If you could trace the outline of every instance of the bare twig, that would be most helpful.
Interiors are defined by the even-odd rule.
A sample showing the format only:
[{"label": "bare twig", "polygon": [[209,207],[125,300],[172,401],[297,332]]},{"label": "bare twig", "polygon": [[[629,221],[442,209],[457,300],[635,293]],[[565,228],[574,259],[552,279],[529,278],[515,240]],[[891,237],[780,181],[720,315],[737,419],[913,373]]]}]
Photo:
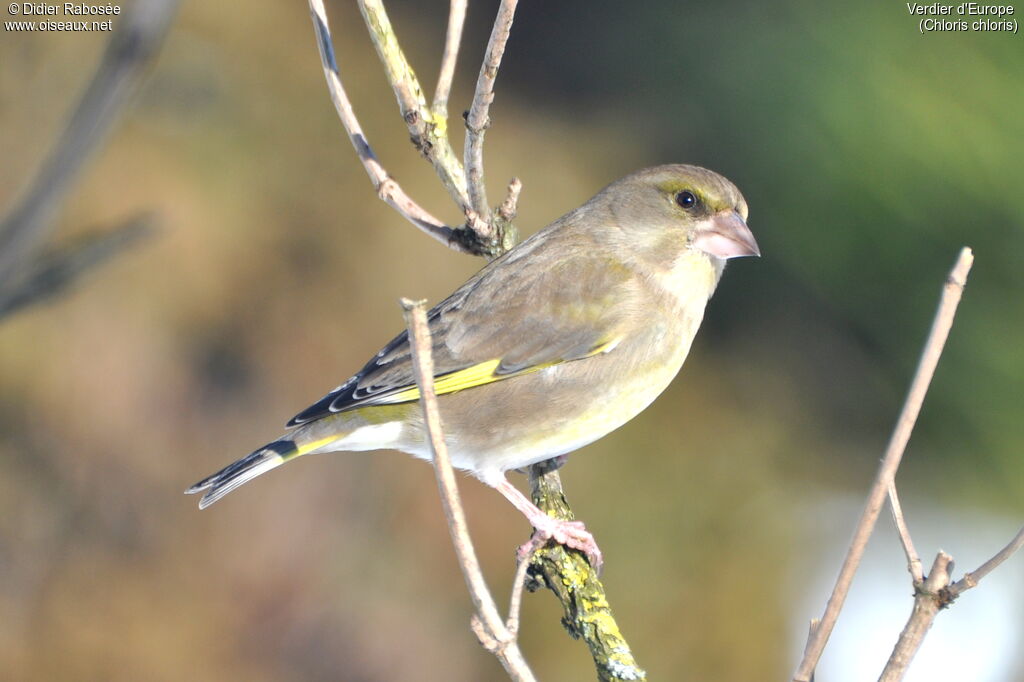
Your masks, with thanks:
[{"label": "bare twig", "polygon": [[[820,624],[820,618],[813,618],[809,620],[808,633],[808,637],[805,646],[805,656],[808,649],[806,647],[809,646],[811,641],[813,641],[814,635],[816,630]],[[811,676],[811,682],[814,682],[815,678],[814,672]]]},{"label": "bare twig", "polygon": [[[439,110],[428,107],[419,82],[400,47],[381,0],[360,0],[360,8],[397,100],[415,147],[430,161],[442,183],[466,219],[465,225],[453,228],[447,226],[412,200],[388,174],[374,154],[360,125],[342,84],[334,53],[323,0],[308,0],[329,92],[350,139],[379,196],[417,227],[454,250],[494,258],[512,247],[515,233],[511,226],[500,220],[487,221],[471,206],[466,185],[466,176],[460,161],[453,151],[448,137],[447,116]],[[447,70],[454,67],[454,55],[458,46],[448,40],[441,79],[447,79]],[[439,81],[439,94],[446,96],[449,86]],[[459,16],[455,16],[455,24],[449,26],[450,38],[458,27]]]},{"label": "bare twig", "polygon": [[920,585],[924,579],[922,563],[913,543],[909,530],[906,523],[894,481],[890,481],[888,488],[888,496],[892,514],[908,563],[908,570],[915,586]]},{"label": "bare twig", "polygon": [[506,623],[506,627],[513,637],[518,636],[522,597],[527,582],[526,576],[532,560],[532,553],[528,556],[522,557],[518,562],[513,581],[513,588],[510,599],[509,614]]},{"label": "bare twig", "polygon": [[1022,527],[1011,541],[995,555],[984,563],[975,571],[966,573],[963,578],[950,586],[948,591],[951,601],[964,592],[976,586],[978,582],[1024,546],[1024,527]]},{"label": "bare twig", "polygon": [[84,275],[152,233],[153,217],[148,215],[134,217],[124,224],[103,232],[82,237],[58,248],[46,251],[34,258],[27,269],[19,271],[19,276],[12,286],[5,286],[0,293],[0,319],[28,306],[43,302],[61,294]]},{"label": "bare twig", "polygon": [[498,210],[498,217],[510,225],[516,216],[519,197],[522,189],[522,184],[519,178],[512,178],[508,186],[506,197]]},{"label": "bare twig", "polygon": [[857,526],[842,567],[820,623],[809,640],[804,656],[793,677],[794,682],[809,682],[827,641],[837,620],[868,541],[873,531],[890,485],[898,468],[950,329],[973,259],[971,249],[964,247],[946,281],[935,317],[906,400],[869,494],[867,502]]},{"label": "bare twig", "polygon": [[459,562],[476,611],[473,627],[481,641],[500,661],[511,679],[527,682],[535,679],[520,651],[515,636],[509,630],[499,614],[496,604],[485,583],[469,534],[446,444],[444,439],[433,381],[434,373],[430,334],[422,301],[415,302],[403,298],[402,303],[409,333],[417,385],[420,391],[425,424],[432,450],[435,472],[449,529]]},{"label": "bare twig", "polygon": [[308,0],[322,64],[330,95],[343,126],[379,197],[415,226],[450,248],[475,255],[475,251],[468,247],[457,237],[455,229],[447,226],[415,202],[386,171],[375,155],[363,131],[341,81],[325,10],[322,0]]},{"label": "bare twig", "polygon": [[449,18],[447,28],[445,45],[438,79],[432,104],[432,112],[437,119],[447,119],[448,113],[448,101],[453,81],[459,48],[463,31],[467,7],[467,0],[451,0]]},{"label": "bare twig", "polygon": [[483,155],[483,143],[485,132],[490,125],[489,108],[494,98],[494,85],[511,28],[518,0],[502,0],[489,40],[486,52],[478,78],[474,98],[466,119],[467,132],[464,153],[464,162],[471,207],[486,220],[490,220],[491,210],[488,203],[484,180]]},{"label": "bare twig", "polygon": [[0,223],[0,289],[6,289],[20,276],[19,271],[30,266],[32,256],[41,245],[75,177],[109,133],[141,84],[149,66],[159,51],[178,4],[176,0],[140,0],[132,5],[119,22],[94,75],[56,144],[23,198]]},{"label": "bare twig", "polygon": [[952,558],[944,552],[939,551],[926,579],[916,587],[913,611],[880,677],[878,682],[897,682],[903,678],[912,660],[939,611],[950,603],[946,591],[953,566]]}]

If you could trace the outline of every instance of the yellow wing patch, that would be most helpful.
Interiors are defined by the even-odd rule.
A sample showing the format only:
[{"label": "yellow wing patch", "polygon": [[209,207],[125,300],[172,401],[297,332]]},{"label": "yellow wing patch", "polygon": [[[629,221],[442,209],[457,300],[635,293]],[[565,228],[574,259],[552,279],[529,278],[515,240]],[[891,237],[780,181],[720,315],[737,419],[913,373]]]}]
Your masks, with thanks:
[{"label": "yellow wing patch", "polygon": [[[532,373],[559,364],[562,360],[526,368],[515,373],[499,375],[495,373],[501,362],[500,358],[488,361],[439,377],[435,377],[434,389],[437,395],[442,395],[495,382],[500,380]],[[412,402],[420,399],[420,391],[416,386],[388,396],[381,402],[391,403]],[[597,346],[581,359],[612,351],[622,339],[617,338]]]},{"label": "yellow wing patch", "polygon": [[[500,360],[491,360],[436,378],[434,385],[437,396],[493,382],[500,378],[495,375],[495,371],[500,363]],[[414,387],[387,397],[387,402],[405,402],[418,400],[420,396],[419,388]]]}]

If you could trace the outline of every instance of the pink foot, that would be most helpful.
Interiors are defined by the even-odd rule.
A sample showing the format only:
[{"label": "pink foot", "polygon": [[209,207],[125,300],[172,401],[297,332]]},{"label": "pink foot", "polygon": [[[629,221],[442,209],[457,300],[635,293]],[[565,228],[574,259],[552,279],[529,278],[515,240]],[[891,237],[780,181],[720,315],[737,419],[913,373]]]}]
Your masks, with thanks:
[{"label": "pink foot", "polygon": [[532,539],[518,549],[518,560],[523,561],[538,548],[551,540],[570,548],[583,552],[595,570],[600,571],[603,561],[603,556],[592,535],[580,521],[568,521],[552,518],[540,509],[528,498],[506,480],[500,472],[494,475],[480,477],[487,483],[499,491],[518,509],[523,513],[535,530]]},{"label": "pink foot", "polygon": [[600,571],[603,564],[603,556],[593,536],[580,521],[570,521],[560,520],[543,514],[530,519],[535,529],[532,538],[518,549],[518,560],[524,560],[538,548],[542,546],[550,540],[567,547],[583,552],[595,570]]}]

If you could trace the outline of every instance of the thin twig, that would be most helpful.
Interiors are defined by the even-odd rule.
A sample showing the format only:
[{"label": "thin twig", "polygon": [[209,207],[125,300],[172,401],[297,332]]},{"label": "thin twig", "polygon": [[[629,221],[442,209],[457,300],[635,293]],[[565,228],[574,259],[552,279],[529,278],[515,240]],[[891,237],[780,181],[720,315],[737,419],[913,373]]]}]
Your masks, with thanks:
[{"label": "thin twig", "polygon": [[1024,546],[1024,527],[1022,527],[1011,541],[995,555],[980,566],[975,571],[966,573],[963,578],[950,586],[948,591],[952,600],[964,592],[976,586],[978,582]]},{"label": "thin twig", "polygon": [[513,637],[518,636],[522,597],[527,582],[526,577],[532,558],[532,553],[520,559],[515,572],[512,592],[510,599],[509,614],[506,623],[506,627]]},{"label": "thin twig", "polygon": [[110,132],[137,91],[162,45],[178,4],[177,0],[141,0],[130,6],[123,17],[115,23],[116,29],[89,84],[52,151],[21,201],[0,223],[0,288],[6,289],[19,276],[17,271],[30,266],[32,254],[41,246],[74,179]]},{"label": "thin twig", "polygon": [[19,271],[19,277],[9,286],[5,286],[0,293],[0,319],[33,305],[50,300],[62,294],[86,274],[152,234],[155,220],[150,214],[134,217],[117,227],[78,238],[58,247],[46,250],[33,259],[27,268]]},{"label": "thin twig", "polygon": [[908,570],[915,586],[920,585],[924,579],[922,563],[913,543],[902,509],[894,481],[890,481],[888,488],[888,495],[891,511],[908,563]]},{"label": "thin twig", "polygon": [[898,682],[903,679],[914,656],[920,647],[938,612],[950,602],[946,593],[953,565],[952,558],[944,552],[940,551],[924,581],[916,587],[914,606],[911,614],[880,677],[878,682]]},{"label": "thin twig", "polygon": [[432,111],[436,119],[448,119],[448,100],[452,86],[458,53],[463,32],[468,0],[451,0],[445,43],[441,66],[432,104]]},{"label": "thin twig", "polygon": [[519,198],[522,188],[522,184],[519,178],[513,177],[509,183],[505,199],[498,209],[498,215],[500,219],[510,224],[516,218]]},{"label": "thin twig", "polygon": [[509,632],[485,583],[470,537],[455,478],[443,434],[433,381],[434,372],[430,333],[422,301],[401,300],[409,333],[417,385],[420,392],[426,430],[432,448],[434,468],[450,533],[460,565],[476,611],[474,628],[483,643],[500,661],[512,680],[527,682],[535,679],[518,646],[515,636]]},{"label": "thin twig", "polygon": [[937,312],[907,397],[875,479],[840,572],[820,623],[809,640],[804,656],[793,677],[794,682],[809,682],[827,641],[837,620],[868,541],[873,531],[891,482],[893,481],[912,431],[950,329],[973,259],[971,249],[964,247],[945,283]]},{"label": "thin twig", "polygon": [[474,98],[466,119],[467,134],[464,152],[464,163],[471,207],[486,221],[490,221],[491,211],[488,203],[484,180],[483,155],[483,143],[485,132],[490,124],[489,109],[494,97],[494,85],[511,28],[518,0],[502,0],[489,40],[486,52],[478,78]]},{"label": "thin twig", "polygon": [[[813,639],[816,630],[820,624],[820,618],[813,618],[809,621],[807,642],[805,645],[805,656],[807,651],[806,647],[808,646]],[[812,673],[811,678],[811,682],[814,682],[815,678],[814,673]]]},{"label": "thin twig", "polygon": [[466,177],[459,159],[455,154],[448,139],[446,120],[436,120],[427,104],[422,88],[400,45],[381,0],[359,0],[359,6],[373,42],[398,102],[401,114],[408,127],[413,144],[432,164],[436,173],[455,203],[465,210],[470,207],[466,186]]},{"label": "thin twig", "polygon": [[353,146],[379,197],[411,223],[424,232],[449,247],[466,253],[475,254],[473,250],[464,245],[462,241],[456,238],[456,230],[446,225],[416,203],[386,171],[375,155],[363,131],[342,83],[334,52],[328,21],[322,0],[309,0],[311,15],[328,89],[336,110]]}]

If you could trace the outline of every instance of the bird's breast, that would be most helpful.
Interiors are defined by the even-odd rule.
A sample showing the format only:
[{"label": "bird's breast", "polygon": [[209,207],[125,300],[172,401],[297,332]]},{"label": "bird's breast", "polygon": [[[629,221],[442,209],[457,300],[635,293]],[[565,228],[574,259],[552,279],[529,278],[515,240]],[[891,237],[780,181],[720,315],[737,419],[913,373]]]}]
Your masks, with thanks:
[{"label": "bird's breast", "polygon": [[699,310],[697,322],[699,324],[705,305],[713,293],[721,276],[724,262],[718,259],[713,259],[702,252],[686,249],[659,268],[653,268],[646,280],[652,295],[667,298],[667,304],[676,306],[681,315],[690,315]]}]

